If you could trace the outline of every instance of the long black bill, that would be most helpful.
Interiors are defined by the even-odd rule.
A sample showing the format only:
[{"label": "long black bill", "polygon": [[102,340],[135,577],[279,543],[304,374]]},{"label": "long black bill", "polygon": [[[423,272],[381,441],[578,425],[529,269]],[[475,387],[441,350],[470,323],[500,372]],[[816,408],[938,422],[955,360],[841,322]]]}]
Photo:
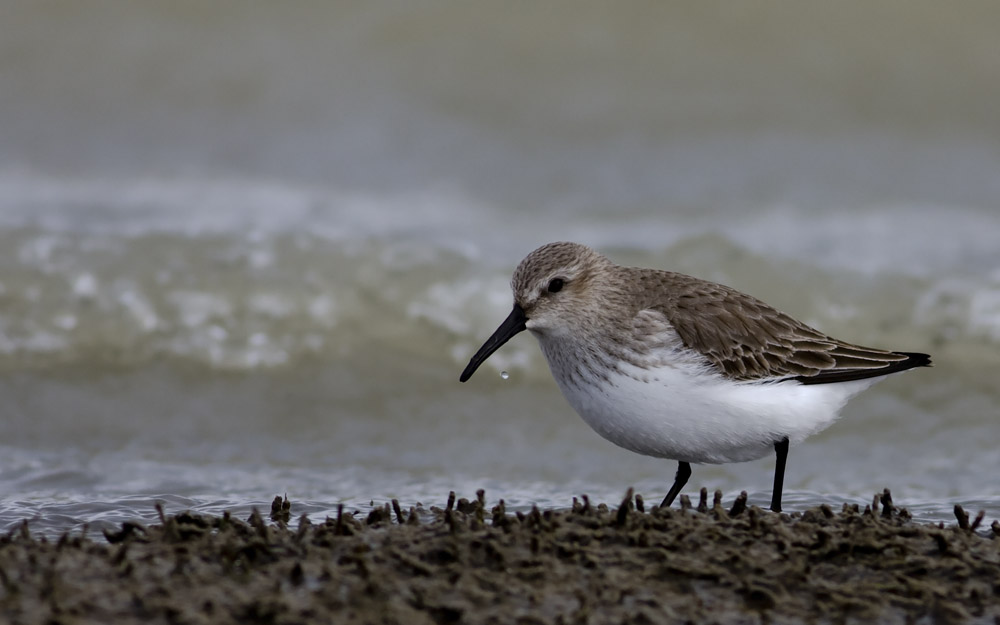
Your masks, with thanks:
[{"label": "long black bill", "polygon": [[506,319],[474,355],[460,376],[461,383],[467,381],[484,361],[511,338],[520,332],[525,330],[527,318],[523,309],[516,303],[511,313]]}]

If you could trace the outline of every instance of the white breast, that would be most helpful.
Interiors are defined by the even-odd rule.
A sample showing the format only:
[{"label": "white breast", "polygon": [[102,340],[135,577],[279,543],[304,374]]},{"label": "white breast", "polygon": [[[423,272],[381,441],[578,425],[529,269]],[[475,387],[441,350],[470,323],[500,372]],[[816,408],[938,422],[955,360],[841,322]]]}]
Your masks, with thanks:
[{"label": "white breast", "polygon": [[618,445],[637,453],[692,463],[720,463],[749,461],[773,453],[774,443],[787,436],[793,445],[831,425],[848,399],[882,377],[843,383],[804,385],[795,381],[771,382],[734,382],[713,371],[695,354],[679,350],[673,359],[658,358],[658,363],[648,368],[620,362],[616,371],[578,365],[581,352],[562,340],[556,342],[536,334],[559,387],[573,408],[601,436]]}]

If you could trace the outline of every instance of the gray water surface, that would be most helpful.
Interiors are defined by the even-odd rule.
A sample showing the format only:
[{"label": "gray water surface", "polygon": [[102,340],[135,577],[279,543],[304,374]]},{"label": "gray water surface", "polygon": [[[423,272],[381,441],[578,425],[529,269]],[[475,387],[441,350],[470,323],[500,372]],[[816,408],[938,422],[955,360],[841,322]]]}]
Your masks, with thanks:
[{"label": "gray water surface", "polygon": [[[1000,409],[1000,175],[1000,5],[916,2],[632,4],[612,7],[573,2],[505,7],[435,1],[413,6],[300,3],[293,7],[226,2],[12,3],[0,28],[0,531],[27,519],[48,533],[156,516],[155,500],[168,508],[244,514],[287,492],[294,511],[320,517],[398,498],[403,505],[442,505],[450,489],[471,498],[478,487],[515,509],[569,506],[576,495],[616,504],[630,485],[656,503],[672,481],[675,463],[636,456],[599,438],[567,407],[530,335],[519,336],[495,355],[467,385],[457,379],[468,358],[510,310],[509,275],[523,255],[545,241],[574,240],[596,246],[621,263],[682,271],[735,286],[845,341],[933,354],[935,366],[891,378],[852,401],[836,425],[791,450],[785,487],[790,511],[822,503],[867,503],[884,488],[921,520],[951,521],[954,503],[1000,518]],[[769,500],[773,459],[744,464],[696,467],[688,491],[722,489],[728,502],[744,489],[761,506]]]}]

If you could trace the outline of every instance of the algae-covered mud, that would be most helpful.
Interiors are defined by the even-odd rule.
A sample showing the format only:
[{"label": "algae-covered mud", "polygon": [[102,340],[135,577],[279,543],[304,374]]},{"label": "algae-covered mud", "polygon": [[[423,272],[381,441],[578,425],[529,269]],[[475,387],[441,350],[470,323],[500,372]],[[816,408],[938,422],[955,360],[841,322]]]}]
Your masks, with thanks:
[{"label": "algae-covered mud", "polygon": [[129,522],[99,538],[65,535],[58,540],[33,539],[28,524],[0,539],[0,621],[17,623],[573,623],[991,622],[1000,616],[1000,524],[985,531],[959,507],[956,526],[916,524],[884,494],[864,508],[822,506],[788,516],[746,506],[744,496],[724,507],[719,495],[709,504],[704,489],[697,507],[684,498],[679,509],[646,508],[641,497],[630,494],[617,507],[575,500],[571,509],[508,514],[502,501],[489,507],[481,490],[473,501],[451,497],[444,508],[402,510],[394,501],[363,516],[344,514],[318,522],[301,517],[289,525],[295,507],[276,499],[269,523],[256,513],[247,520],[180,513],[149,527]]}]

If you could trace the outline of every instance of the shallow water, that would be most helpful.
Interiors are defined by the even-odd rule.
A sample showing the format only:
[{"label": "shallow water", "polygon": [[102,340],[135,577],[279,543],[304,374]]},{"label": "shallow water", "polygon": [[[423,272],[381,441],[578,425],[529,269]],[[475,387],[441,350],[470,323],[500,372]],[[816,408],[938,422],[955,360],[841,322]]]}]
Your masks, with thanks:
[{"label": "shallow water", "polygon": [[[441,2],[415,10],[300,5],[295,11],[233,5],[106,3],[83,12],[73,3],[17,3],[0,24],[0,393],[0,531],[27,517],[46,532],[154,515],[153,501],[177,509],[244,511],[287,492],[295,513],[331,514],[340,503],[359,510],[396,496],[404,504],[441,505],[450,489],[470,498],[478,487],[512,507],[569,506],[574,495],[615,503],[630,485],[656,502],[672,481],[674,463],[635,456],[600,439],[565,405],[532,338],[521,335],[492,357],[468,384],[456,380],[468,358],[510,310],[509,274],[523,255],[546,240],[576,240],[597,246],[621,263],[672,269],[731,284],[848,341],[933,354],[935,367],[892,378],[851,402],[839,423],[790,452],[785,507],[866,501],[886,487],[921,520],[951,520],[954,503],[1000,517],[997,365],[1000,340],[1000,137],[997,7],[986,3],[962,12],[909,2],[883,14],[860,2],[839,5],[834,17],[824,7],[761,2],[755,10],[651,5],[615,12],[576,4],[511,12]],[[695,469],[689,491],[705,486],[767,504],[773,460]]]}]

